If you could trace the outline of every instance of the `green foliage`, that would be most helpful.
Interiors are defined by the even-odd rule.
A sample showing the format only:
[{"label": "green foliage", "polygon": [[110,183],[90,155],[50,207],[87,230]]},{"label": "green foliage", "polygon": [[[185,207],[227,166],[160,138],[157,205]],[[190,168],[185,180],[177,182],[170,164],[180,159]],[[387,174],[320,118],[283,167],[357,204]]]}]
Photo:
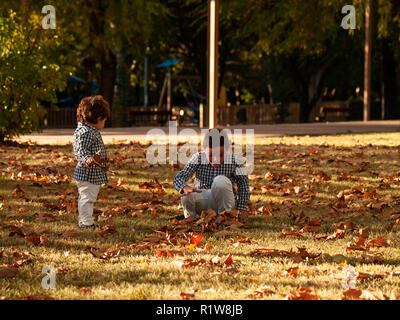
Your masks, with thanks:
[{"label": "green foliage", "polygon": [[67,75],[59,66],[49,59],[49,51],[53,50],[58,44],[58,35],[53,31],[42,29],[40,16],[32,15],[27,23],[22,23],[20,18],[12,10],[7,17],[0,18],[0,139],[8,138],[22,134],[31,132],[39,129],[39,120],[46,112],[41,102],[57,103],[56,90],[64,88]]}]

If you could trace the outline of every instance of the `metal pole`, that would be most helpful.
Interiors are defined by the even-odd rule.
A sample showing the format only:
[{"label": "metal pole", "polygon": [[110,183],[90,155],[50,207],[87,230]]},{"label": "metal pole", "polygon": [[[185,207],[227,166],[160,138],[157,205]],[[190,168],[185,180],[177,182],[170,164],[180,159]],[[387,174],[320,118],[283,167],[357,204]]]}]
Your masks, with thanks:
[{"label": "metal pole", "polygon": [[148,63],[147,46],[145,49],[144,66],[144,107],[147,107],[148,105]]},{"label": "metal pole", "polygon": [[364,105],[363,120],[369,122],[371,114],[370,110],[371,108],[371,68],[372,46],[372,0],[366,0],[365,23],[365,35],[364,58],[364,92],[363,101]]},{"label": "metal pole", "polygon": [[217,120],[216,113],[217,115],[218,87],[218,17],[218,0],[209,0],[208,39],[208,88],[207,101],[209,112],[209,128],[214,128],[217,124]]},{"label": "metal pole", "polygon": [[204,123],[203,118],[204,114],[202,113],[204,112],[203,109],[203,103],[200,103],[199,108],[199,127],[202,128],[204,127]]},{"label": "metal pole", "polygon": [[171,74],[169,71],[167,74],[167,111],[169,112],[171,109]]}]

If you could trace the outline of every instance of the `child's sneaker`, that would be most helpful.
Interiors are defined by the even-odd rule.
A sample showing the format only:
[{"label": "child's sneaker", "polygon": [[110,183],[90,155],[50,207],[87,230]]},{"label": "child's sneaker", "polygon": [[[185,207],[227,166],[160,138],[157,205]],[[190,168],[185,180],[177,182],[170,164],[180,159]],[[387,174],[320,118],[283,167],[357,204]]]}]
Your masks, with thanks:
[{"label": "child's sneaker", "polygon": [[86,225],[80,222],[78,223],[80,224],[78,224],[80,228],[97,228],[98,226],[98,225],[95,221],[94,223],[90,225]]},{"label": "child's sneaker", "polygon": [[174,219],[178,221],[184,220],[185,218],[185,216],[183,215],[177,215],[177,216],[170,218],[169,217],[169,221],[173,221]]}]

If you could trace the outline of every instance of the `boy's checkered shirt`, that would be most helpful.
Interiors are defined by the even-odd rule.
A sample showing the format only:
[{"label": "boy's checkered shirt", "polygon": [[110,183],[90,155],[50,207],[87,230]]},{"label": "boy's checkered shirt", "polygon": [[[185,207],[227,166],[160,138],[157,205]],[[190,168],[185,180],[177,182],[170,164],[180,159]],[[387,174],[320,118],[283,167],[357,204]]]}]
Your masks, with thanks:
[{"label": "boy's checkered shirt", "polygon": [[[208,161],[205,152],[204,151],[196,153],[192,156],[182,171],[179,172],[174,179],[174,186],[177,191],[181,193],[183,188],[187,182],[193,175],[195,172],[196,176],[194,182],[195,187],[199,189],[211,189],[211,186],[215,177],[219,175],[223,175],[227,177],[231,180],[238,210],[245,210],[250,197],[249,184],[249,180],[244,168],[242,166],[244,161],[233,155],[227,155],[223,163],[217,167],[212,167]],[[237,186],[237,193],[235,189],[235,182]]]},{"label": "boy's checkered shirt", "polygon": [[100,156],[105,159],[107,159],[106,149],[99,130],[89,125],[79,122],[75,131],[73,141],[73,147],[76,158],[78,162],[74,172],[73,179],[77,181],[86,181],[98,185],[104,184],[108,183],[107,174],[101,169],[95,166],[88,168],[85,164],[88,158],[93,157],[100,149]]}]

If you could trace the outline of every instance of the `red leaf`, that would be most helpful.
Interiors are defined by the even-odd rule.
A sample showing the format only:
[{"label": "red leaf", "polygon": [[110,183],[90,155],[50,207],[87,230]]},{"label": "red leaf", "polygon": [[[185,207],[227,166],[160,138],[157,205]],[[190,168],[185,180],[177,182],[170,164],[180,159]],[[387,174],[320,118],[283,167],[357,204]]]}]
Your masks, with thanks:
[{"label": "red leaf", "polygon": [[181,292],[180,295],[181,296],[183,300],[189,300],[194,299],[195,295],[195,294],[197,290],[196,289],[193,293],[189,293]]},{"label": "red leaf", "polygon": [[233,260],[231,254],[229,254],[229,255],[225,260],[223,263],[229,265],[233,263]]},{"label": "red leaf", "polygon": [[205,235],[203,234],[201,234],[195,237],[191,237],[190,242],[192,244],[200,245],[198,244],[200,244],[202,239]]}]

